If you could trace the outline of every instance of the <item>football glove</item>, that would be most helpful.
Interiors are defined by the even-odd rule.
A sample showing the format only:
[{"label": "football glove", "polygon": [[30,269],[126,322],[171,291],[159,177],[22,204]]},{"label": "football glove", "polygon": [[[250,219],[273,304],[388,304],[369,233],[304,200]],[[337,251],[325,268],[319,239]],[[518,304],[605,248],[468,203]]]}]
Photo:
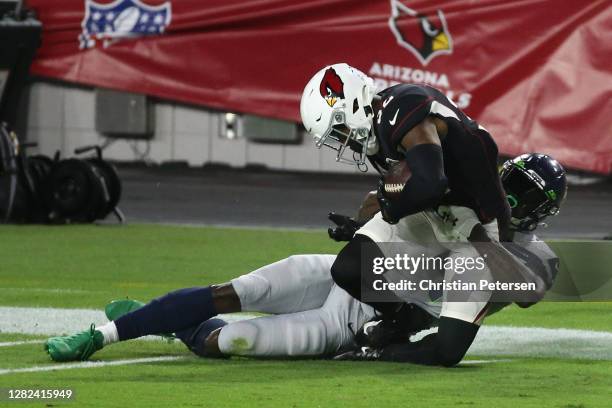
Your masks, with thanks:
[{"label": "football glove", "polygon": [[330,212],[327,217],[337,226],[328,228],[328,234],[330,238],[338,242],[346,241],[350,241],[353,237],[355,233],[363,224],[348,216],[335,213],[336,212]]}]

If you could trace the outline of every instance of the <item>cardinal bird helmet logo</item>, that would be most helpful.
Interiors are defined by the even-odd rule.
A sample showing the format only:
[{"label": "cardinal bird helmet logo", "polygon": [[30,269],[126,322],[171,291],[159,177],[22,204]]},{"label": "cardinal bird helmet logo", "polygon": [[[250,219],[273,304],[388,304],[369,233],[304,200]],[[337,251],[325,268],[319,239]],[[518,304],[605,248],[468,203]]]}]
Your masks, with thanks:
[{"label": "cardinal bird helmet logo", "polygon": [[338,98],[343,99],[345,98],[344,91],[344,83],[340,77],[333,68],[329,67],[325,72],[320,85],[320,93],[330,107],[334,106],[338,99]]},{"label": "cardinal bird helmet logo", "polygon": [[391,30],[395,36],[399,45],[405,48],[414,54],[424,67],[435,57],[442,54],[452,54],[452,39],[447,27],[446,19],[442,11],[438,10],[436,15],[424,15],[408,7],[399,0],[391,0],[391,16],[389,20],[389,25]]},{"label": "cardinal bird helmet logo", "polygon": [[80,49],[93,48],[99,40],[105,48],[120,39],[162,34],[171,21],[171,1],[155,6],[151,6],[143,3],[139,0],[116,0],[107,4],[98,3],[93,0],[85,0],[85,15],[81,24],[83,32],[79,35]]}]

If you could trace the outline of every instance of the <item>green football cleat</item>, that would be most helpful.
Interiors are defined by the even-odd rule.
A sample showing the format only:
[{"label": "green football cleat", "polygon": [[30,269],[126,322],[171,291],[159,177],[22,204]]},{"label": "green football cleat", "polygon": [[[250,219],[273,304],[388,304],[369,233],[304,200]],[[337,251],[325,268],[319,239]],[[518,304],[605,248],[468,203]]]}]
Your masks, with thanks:
[{"label": "green football cleat", "polygon": [[50,356],[52,360],[60,362],[71,361],[85,361],[92,355],[103,347],[103,334],[95,329],[95,325],[93,323],[90,328],[91,329],[69,336],[53,337],[48,339],[44,345],[45,349]]},{"label": "green football cleat", "polygon": [[122,299],[110,302],[105,308],[105,314],[109,321],[114,321],[126,314],[139,309],[146,304],[137,300],[127,299]]}]

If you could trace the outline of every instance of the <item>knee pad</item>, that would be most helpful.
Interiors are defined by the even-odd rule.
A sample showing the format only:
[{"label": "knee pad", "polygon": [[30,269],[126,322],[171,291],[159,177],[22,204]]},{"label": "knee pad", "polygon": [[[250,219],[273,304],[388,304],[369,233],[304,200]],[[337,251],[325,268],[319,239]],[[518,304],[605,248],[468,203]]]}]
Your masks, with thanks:
[{"label": "knee pad", "polygon": [[222,328],[218,338],[218,343],[219,349],[223,354],[238,355],[253,355],[258,335],[258,330],[257,326],[247,321],[239,321],[228,325]]},{"label": "knee pad", "polygon": [[205,346],[207,337],[216,330],[225,326],[228,324],[225,320],[214,318],[206,321],[199,325],[197,329],[191,334],[188,339],[181,339],[193,353],[202,357],[209,357]]}]

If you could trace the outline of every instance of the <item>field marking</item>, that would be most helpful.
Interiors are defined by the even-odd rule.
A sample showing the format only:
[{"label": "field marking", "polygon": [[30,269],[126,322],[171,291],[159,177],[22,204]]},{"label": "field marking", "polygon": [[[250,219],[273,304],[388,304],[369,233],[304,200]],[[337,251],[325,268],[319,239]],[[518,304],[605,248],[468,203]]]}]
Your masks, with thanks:
[{"label": "field marking", "polygon": [[50,288],[28,287],[1,287],[0,291],[6,291],[13,292],[17,291],[26,292],[40,292],[44,293],[65,294],[77,294],[94,293],[90,290],[74,289],[66,289]]},{"label": "field marking", "polygon": [[492,364],[491,363],[503,363],[515,361],[519,361],[515,359],[499,359],[483,360],[479,360],[473,359],[475,360],[464,360],[459,363],[460,366],[467,365]]},{"label": "field marking", "polygon": [[538,357],[559,358],[564,359],[571,358],[595,360],[605,360],[612,361],[612,332],[571,329],[560,328],[556,329],[533,327],[489,326],[484,325],[480,330],[472,346],[468,351],[468,355],[484,356],[488,355],[503,356]]},{"label": "field marking", "polygon": [[37,343],[41,344],[45,341],[43,340],[29,340],[25,341],[21,341],[5,342],[0,342],[0,347],[8,347],[24,345],[29,344],[37,344]]},{"label": "field marking", "polygon": [[23,373],[40,372],[71,369],[86,368],[97,368],[113,366],[118,366],[158,362],[165,362],[183,360],[187,359],[189,357],[179,356],[163,356],[161,357],[157,357],[119,360],[99,362],[87,361],[83,362],[59,364],[10,369],[0,369],[0,375]]},{"label": "field marking", "polygon": [[[485,326],[480,331],[467,354],[472,356],[545,357],[550,358],[604,360],[612,361],[612,332],[570,329],[558,329],[530,327]],[[53,335],[71,334],[87,329],[92,322],[98,325],[105,323],[107,319],[102,311],[86,309],[69,309],[14,307],[0,307],[0,333],[14,333],[52,336]],[[220,315],[224,319],[230,321],[243,320],[257,316],[252,314]],[[145,339],[160,339],[160,337],[149,336]]]}]

